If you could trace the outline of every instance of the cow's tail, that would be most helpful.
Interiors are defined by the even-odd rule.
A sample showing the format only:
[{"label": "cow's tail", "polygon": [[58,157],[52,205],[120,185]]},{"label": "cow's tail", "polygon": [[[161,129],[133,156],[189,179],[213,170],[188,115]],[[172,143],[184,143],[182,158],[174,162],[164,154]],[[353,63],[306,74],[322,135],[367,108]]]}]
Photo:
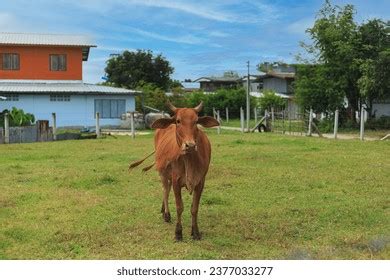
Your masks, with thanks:
[{"label": "cow's tail", "polygon": [[146,172],[150,170],[155,164],[155,162],[152,163],[152,164],[142,169],[142,172]]},{"label": "cow's tail", "polygon": [[[129,166],[129,171],[130,171],[134,168],[138,166],[144,162],[144,161],[155,153],[155,151],[153,151],[153,152],[144,158],[135,162],[131,163]],[[153,162],[153,165],[148,169],[146,171],[150,169],[154,164]]]}]

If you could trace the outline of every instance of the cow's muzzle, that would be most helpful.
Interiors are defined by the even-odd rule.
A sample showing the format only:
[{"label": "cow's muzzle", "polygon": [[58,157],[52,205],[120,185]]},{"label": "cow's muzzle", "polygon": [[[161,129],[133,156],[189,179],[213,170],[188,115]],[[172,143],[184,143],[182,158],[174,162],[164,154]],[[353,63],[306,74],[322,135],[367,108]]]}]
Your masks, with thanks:
[{"label": "cow's muzzle", "polygon": [[196,151],[197,151],[197,146],[195,142],[193,141],[187,141],[182,144],[182,149],[183,153],[190,153]]}]

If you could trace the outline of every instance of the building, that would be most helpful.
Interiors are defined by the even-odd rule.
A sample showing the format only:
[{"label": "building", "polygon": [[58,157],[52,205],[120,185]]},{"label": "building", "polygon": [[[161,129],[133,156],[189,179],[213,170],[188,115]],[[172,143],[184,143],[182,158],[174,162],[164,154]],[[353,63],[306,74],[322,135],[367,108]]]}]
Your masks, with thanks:
[{"label": "building", "polygon": [[[298,106],[294,100],[294,96],[293,83],[295,79],[295,67],[288,65],[272,65],[272,71],[271,69],[266,73],[260,72],[255,75],[250,75],[250,95],[260,98],[265,90],[272,90],[279,96],[287,100],[287,110],[291,112],[293,116],[297,115],[299,110]],[[200,89],[206,92],[214,92],[219,89],[224,88],[233,88],[242,87],[247,88],[247,76],[240,77],[232,71],[226,72],[223,77],[200,77],[193,82],[200,82]]]},{"label": "building", "polygon": [[71,35],[39,34],[9,33],[0,33],[0,95],[7,99],[0,99],[0,111],[14,107],[22,109],[26,112],[34,114],[36,119],[45,120],[51,120],[52,112],[57,114],[57,126],[61,127],[72,126],[94,126],[96,112],[100,113],[100,125],[105,126],[118,126],[122,123],[121,116],[128,111],[135,111],[135,97],[136,91],[131,90],[84,83],[82,73],[83,62],[88,61],[90,49],[96,47],[87,36]]},{"label": "building", "polygon": [[242,78],[236,73],[232,71],[227,71],[229,72],[225,72],[223,76],[221,76],[201,77],[193,81],[194,82],[198,82],[200,85],[200,90],[202,90],[205,92],[214,92],[219,89],[222,89],[227,88],[227,89],[240,87],[242,84]]}]

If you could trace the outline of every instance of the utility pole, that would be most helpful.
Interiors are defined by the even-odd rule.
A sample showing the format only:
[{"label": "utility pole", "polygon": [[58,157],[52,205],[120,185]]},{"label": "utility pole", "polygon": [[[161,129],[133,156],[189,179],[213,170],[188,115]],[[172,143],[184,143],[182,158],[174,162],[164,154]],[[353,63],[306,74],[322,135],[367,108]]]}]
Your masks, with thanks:
[{"label": "utility pole", "polygon": [[250,71],[250,61],[247,61],[248,72],[247,75],[247,90],[246,107],[247,111],[246,109],[247,122],[246,127],[247,127],[247,131],[248,133],[250,129],[249,129],[250,111]]}]

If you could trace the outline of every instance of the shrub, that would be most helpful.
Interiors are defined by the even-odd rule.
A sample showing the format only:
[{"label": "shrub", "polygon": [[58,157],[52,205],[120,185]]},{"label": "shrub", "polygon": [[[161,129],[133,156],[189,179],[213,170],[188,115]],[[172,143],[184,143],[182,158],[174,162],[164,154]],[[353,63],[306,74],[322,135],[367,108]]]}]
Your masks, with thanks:
[{"label": "shrub", "polygon": [[20,126],[27,126],[31,125],[35,122],[35,118],[33,114],[27,113],[25,113],[22,109],[18,109],[14,107],[13,107],[11,111],[7,110],[5,110],[1,113],[0,114],[0,124],[3,128],[4,124],[4,117],[5,113],[9,113],[9,124],[11,127]]},{"label": "shrub", "polygon": [[285,107],[286,103],[284,99],[276,94],[273,90],[264,90],[263,95],[263,96],[259,98],[259,104],[260,106],[263,110],[266,109],[270,111],[272,107],[275,109],[282,109]]}]

